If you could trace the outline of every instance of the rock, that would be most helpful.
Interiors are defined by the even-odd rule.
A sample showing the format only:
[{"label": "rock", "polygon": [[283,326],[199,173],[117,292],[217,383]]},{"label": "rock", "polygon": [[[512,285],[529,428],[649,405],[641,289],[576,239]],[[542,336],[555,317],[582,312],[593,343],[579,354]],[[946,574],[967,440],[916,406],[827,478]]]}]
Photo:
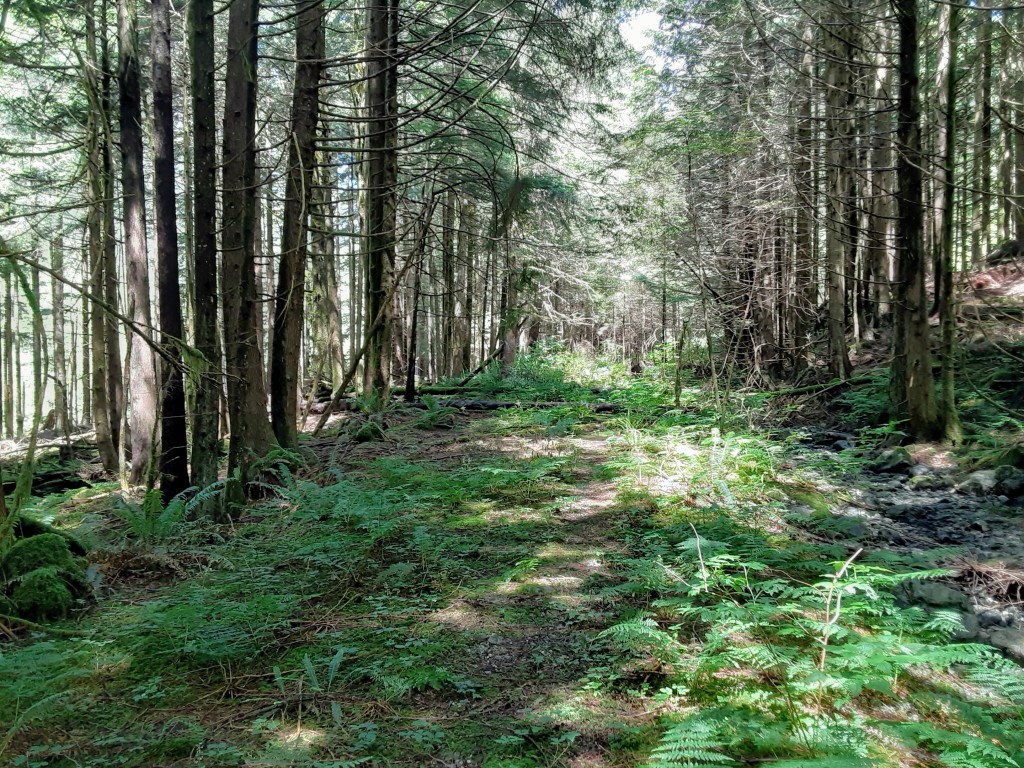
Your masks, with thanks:
[{"label": "rock", "polygon": [[867,464],[866,470],[877,473],[903,473],[908,471],[915,463],[906,448],[900,447],[896,447],[884,451],[876,458]]},{"label": "rock", "polygon": [[908,596],[911,602],[922,603],[935,607],[946,608],[954,607],[965,611],[970,609],[970,602],[966,595],[951,587],[936,582],[926,581],[911,581],[908,585]]},{"label": "rock", "polygon": [[54,566],[60,569],[70,569],[74,567],[74,561],[67,540],[55,533],[44,533],[28,538],[20,539],[14,543],[0,564],[0,569],[9,581],[24,575],[38,568]]},{"label": "rock", "polygon": [[914,491],[931,491],[948,489],[951,484],[948,479],[938,475],[930,474],[919,474],[911,477],[909,483],[909,488]]},{"label": "rock", "polygon": [[908,473],[912,478],[934,474],[934,470],[927,465],[921,464],[916,464],[909,469]]},{"label": "rock", "polygon": [[972,640],[978,637],[980,628],[978,617],[971,613],[967,612],[961,614],[962,629],[954,634],[954,639],[961,640]]},{"label": "rock", "polygon": [[961,493],[972,495],[989,495],[994,489],[996,485],[996,474],[994,470],[982,470],[974,472],[970,475],[962,482],[956,486],[956,490]]},{"label": "rock", "polygon": [[1006,627],[1009,623],[1003,613],[997,609],[989,608],[978,612],[976,619],[979,626],[983,628],[993,628],[991,627],[1001,628]]},{"label": "rock", "polygon": [[982,519],[975,519],[968,523],[965,530],[985,533],[990,530],[990,526],[988,522]]},{"label": "rock", "polygon": [[908,504],[897,504],[887,509],[883,512],[884,516],[896,520],[904,520],[918,516],[919,507]]},{"label": "rock", "polygon": [[990,637],[990,641],[992,645],[1002,650],[1012,659],[1018,662],[1024,662],[1024,631],[1013,629],[999,629],[992,632]]},{"label": "rock", "polygon": [[73,604],[73,596],[55,566],[34,569],[20,580],[11,594],[11,600],[22,617],[34,620],[43,620],[65,617]]},{"label": "rock", "polygon": [[1014,466],[1005,465],[997,468],[994,473],[995,481],[995,493],[1006,496],[1009,498],[1016,498],[1024,495],[1024,471]]},{"label": "rock", "polygon": [[851,449],[855,447],[855,443],[853,441],[845,439],[841,439],[843,440],[838,440],[832,444],[832,449],[836,451],[842,451]]}]

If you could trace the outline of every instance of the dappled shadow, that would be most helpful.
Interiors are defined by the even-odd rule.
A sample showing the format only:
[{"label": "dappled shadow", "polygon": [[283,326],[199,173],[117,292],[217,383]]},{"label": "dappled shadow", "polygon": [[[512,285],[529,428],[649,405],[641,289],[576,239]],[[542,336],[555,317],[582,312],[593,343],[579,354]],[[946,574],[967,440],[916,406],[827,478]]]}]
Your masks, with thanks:
[{"label": "dappled shadow", "polygon": [[[539,476],[525,492],[498,484],[485,498],[460,500],[447,507],[414,501],[419,527],[382,534],[376,574],[347,561],[342,548],[332,570],[328,521],[304,521],[286,499],[269,501],[189,574],[175,573],[176,584],[122,582],[84,625],[117,651],[117,663],[89,670],[82,655],[80,675],[69,678],[67,700],[53,714],[66,733],[48,758],[81,762],[119,754],[128,765],[300,765],[314,759],[325,764],[372,755],[384,765],[505,766],[596,766],[632,763],[614,743],[618,732],[652,719],[641,698],[597,691],[617,661],[598,635],[627,609],[622,599],[601,596],[599,586],[616,579],[615,560],[627,553],[615,529],[621,523],[614,482],[594,478],[608,449],[599,437],[489,436],[478,426],[488,416],[462,416],[454,430],[430,432],[400,428],[389,441],[338,446],[320,439],[309,449],[319,460],[301,474],[329,485],[325,464],[372,487],[379,482],[373,462],[391,457],[436,475],[483,466],[516,468],[519,462],[572,458],[558,477]],[[456,566],[448,575],[417,561],[406,536],[421,537],[425,546],[463,547],[479,540],[475,550],[439,558]],[[16,732],[11,754],[26,754],[46,741],[53,721],[42,720],[39,728],[28,722]],[[72,713],[104,689],[105,724],[75,722]],[[310,594],[287,595],[303,583]],[[382,557],[394,541],[398,554]],[[120,734],[104,745],[105,732]]]}]

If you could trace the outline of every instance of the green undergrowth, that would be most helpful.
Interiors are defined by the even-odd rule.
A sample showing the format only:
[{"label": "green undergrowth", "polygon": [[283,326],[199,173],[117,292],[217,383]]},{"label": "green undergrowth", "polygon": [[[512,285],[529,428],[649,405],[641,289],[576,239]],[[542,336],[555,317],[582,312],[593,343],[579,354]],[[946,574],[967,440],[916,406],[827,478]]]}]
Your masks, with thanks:
[{"label": "green undergrowth", "polygon": [[[56,626],[81,633],[72,637],[29,634],[0,647],[0,765],[65,768],[73,766],[464,766],[468,768],[539,768],[543,766],[879,766],[1022,766],[1024,677],[990,648],[957,642],[960,615],[903,605],[897,598],[908,580],[940,577],[923,562],[851,549],[832,509],[842,497],[837,478],[856,469],[858,460],[794,462],[800,443],[750,428],[757,397],[729,396],[717,410],[694,381],[685,383],[676,405],[670,365],[654,366],[633,377],[617,362],[587,360],[552,350],[525,358],[512,382],[525,402],[566,402],[557,408],[516,408],[478,419],[436,408],[389,422],[386,440],[343,462],[344,451],[320,444],[265,468],[261,499],[228,526],[199,522],[184,508],[142,503],[57,520],[90,529],[104,583],[93,610]],[[596,414],[586,404],[598,400],[621,406],[615,414]],[[420,451],[427,431],[448,441]]]}]

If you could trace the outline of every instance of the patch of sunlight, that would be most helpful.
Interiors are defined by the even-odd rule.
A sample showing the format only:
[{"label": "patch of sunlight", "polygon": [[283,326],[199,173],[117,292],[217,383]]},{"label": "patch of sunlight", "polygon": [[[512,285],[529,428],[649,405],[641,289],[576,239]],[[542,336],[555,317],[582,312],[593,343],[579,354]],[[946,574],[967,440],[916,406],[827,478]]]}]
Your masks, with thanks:
[{"label": "patch of sunlight", "polygon": [[535,576],[520,582],[509,582],[498,586],[496,591],[503,593],[533,594],[554,596],[563,595],[574,595],[581,589],[584,579],[578,576],[562,575],[551,575],[549,576]]},{"label": "patch of sunlight", "polygon": [[277,745],[291,750],[308,749],[317,744],[324,736],[323,731],[302,726],[298,724],[284,726],[276,735],[275,741]]},{"label": "patch of sunlight", "polygon": [[440,609],[428,617],[433,621],[461,631],[484,629],[498,627],[498,622],[488,615],[464,603],[457,602]]}]

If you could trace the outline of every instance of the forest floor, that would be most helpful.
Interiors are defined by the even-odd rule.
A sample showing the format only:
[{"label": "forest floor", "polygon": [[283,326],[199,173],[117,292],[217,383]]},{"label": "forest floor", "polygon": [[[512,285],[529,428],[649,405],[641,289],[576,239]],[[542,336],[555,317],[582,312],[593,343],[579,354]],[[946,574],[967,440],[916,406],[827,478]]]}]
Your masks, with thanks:
[{"label": "forest floor", "polygon": [[[266,497],[227,527],[174,519],[145,523],[138,507],[112,505],[108,488],[70,492],[36,509],[89,541],[98,602],[59,627],[70,634],[23,633],[0,648],[0,766],[431,766],[463,768],[689,765],[1016,765],[1021,756],[1021,671],[987,644],[962,642],[969,590],[938,569],[964,556],[1012,582],[1017,564],[953,552],[940,541],[913,542],[937,531],[886,510],[907,506],[896,475],[867,473],[874,452],[811,446],[816,434],[753,428],[749,406],[724,417],[698,388],[686,391],[679,408],[666,407],[655,381],[636,381],[611,394],[537,393],[526,399],[606,399],[628,406],[621,415],[596,414],[586,405],[507,409],[491,414],[456,413],[434,402],[426,411],[391,410],[379,415],[377,440],[359,441],[364,417],[342,414],[295,456],[281,455],[265,469]],[[979,505],[972,514],[995,539],[1008,539],[1017,519]],[[1004,594],[999,630],[1014,626],[1013,595]],[[974,590],[985,606],[998,590]]]}]

